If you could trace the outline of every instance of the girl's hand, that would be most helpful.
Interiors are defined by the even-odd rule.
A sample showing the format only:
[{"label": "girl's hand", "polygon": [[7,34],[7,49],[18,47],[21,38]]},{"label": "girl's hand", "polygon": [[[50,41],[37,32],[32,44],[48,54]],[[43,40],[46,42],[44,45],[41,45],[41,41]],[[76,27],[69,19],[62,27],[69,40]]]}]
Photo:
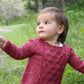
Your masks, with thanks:
[{"label": "girl's hand", "polygon": [[7,41],[4,37],[0,36],[0,48],[2,48],[6,45]]}]

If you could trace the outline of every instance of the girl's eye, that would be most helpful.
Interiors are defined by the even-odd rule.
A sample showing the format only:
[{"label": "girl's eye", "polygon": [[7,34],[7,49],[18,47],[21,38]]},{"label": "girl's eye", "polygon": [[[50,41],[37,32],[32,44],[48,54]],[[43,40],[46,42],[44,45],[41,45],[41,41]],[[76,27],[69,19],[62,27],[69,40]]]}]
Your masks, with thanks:
[{"label": "girl's eye", "polygon": [[40,24],[41,23],[37,23],[38,27]]},{"label": "girl's eye", "polygon": [[49,22],[45,22],[45,24],[49,24]]}]

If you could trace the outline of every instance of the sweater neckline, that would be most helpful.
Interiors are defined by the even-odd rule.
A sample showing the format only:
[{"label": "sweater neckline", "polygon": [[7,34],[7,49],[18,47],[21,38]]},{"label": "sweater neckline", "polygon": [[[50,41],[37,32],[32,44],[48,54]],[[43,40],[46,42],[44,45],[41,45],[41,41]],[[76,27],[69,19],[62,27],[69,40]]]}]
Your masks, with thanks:
[{"label": "sweater neckline", "polygon": [[45,41],[39,38],[39,40],[41,40],[44,45],[45,43],[45,45],[57,48],[61,48],[65,45],[60,42],[58,43],[61,45],[56,45],[56,46],[48,43],[48,42]]}]

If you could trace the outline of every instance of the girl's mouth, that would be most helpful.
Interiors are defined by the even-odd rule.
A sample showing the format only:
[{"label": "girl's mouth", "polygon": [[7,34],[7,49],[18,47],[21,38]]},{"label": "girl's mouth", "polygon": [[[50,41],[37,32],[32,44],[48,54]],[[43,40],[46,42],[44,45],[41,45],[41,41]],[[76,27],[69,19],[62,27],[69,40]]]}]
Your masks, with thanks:
[{"label": "girl's mouth", "polygon": [[45,32],[41,30],[41,31],[38,32],[40,33]]}]

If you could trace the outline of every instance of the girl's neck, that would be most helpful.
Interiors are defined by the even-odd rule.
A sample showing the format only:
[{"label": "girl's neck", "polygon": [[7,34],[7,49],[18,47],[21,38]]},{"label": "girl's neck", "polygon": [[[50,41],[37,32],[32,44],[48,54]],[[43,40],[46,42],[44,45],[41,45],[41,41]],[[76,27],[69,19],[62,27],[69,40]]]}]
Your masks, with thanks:
[{"label": "girl's neck", "polygon": [[59,45],[59,42],[55,40],[56,41],[50,41],[52,40],[48,41],[43,40],[46,42],[50,44],[55,46]]}]

